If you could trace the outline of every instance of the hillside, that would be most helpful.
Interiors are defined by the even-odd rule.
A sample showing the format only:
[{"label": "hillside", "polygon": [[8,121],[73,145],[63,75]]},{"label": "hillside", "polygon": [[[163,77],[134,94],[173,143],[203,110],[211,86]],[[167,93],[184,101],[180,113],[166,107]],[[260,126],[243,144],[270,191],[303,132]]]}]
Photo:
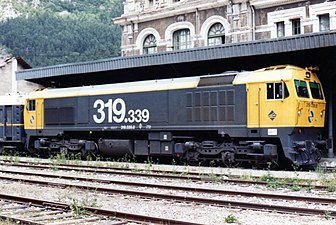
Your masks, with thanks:
[{"label": "hillside", "polygon": [[15,56],[22,56],[32,67],[37,67],[60,64],[95,60],[118,56],[120,51],[121,28],[112,24],[112,18],[119,16],[122,12],[122,0],[14,0],[2,0],[0,3],[0,46],[4,46]]}]

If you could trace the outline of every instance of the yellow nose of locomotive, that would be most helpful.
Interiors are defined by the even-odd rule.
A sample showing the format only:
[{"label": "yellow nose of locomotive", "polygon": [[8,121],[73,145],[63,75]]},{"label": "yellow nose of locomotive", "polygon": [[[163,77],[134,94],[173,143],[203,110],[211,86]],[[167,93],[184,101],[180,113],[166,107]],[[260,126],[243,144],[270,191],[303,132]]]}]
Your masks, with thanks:
[{"label": "yellow nose of locomotive", "polygon": [[243,80],[241,83],[246,83],[247,93],[247,104],[248,112],[247,119],[249,128],[266,128],[289,127],[323,127],[325,118],[325,109],[326,105],[321,84],[318,78],[312,69],[303,69],[298,67],[287,65],[279,66],[270,67],[255,71]]},{"label": "yellow nose of locomotive", "polygon": [[324,98],[321,84],[316,75],[312,70],[306,69],[306,71],[298,72],[293,77],[295,93],[296,93],[297,115],[297,122],[294,126],[309,127],[323,127],[325,118],[325,111],[326,103]]}]

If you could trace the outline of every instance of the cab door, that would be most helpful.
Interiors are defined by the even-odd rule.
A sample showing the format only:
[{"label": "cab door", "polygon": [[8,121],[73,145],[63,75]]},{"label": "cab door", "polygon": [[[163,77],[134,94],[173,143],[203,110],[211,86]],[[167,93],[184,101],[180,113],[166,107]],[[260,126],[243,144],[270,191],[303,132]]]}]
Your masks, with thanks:
[{"label": "cab door", "polygon": [[44,110],[43,103],[43,99],[28,99],[26,103],[25,113],[24,118],[25,129],[32,130],[44,129],[42,128],[44,127],[43,120],[43,115],[44,117],[43,108]]},{"label": "cab door", "polygon": [[247,124],[248,128],[260,128],[260,109],[261,89],[261,85],[257,83],[253,83],[251,84],[247,84],[247,120]]},{"label": "cab door", "polygon": [[274,135],[277,133],[276,128],[283,127],[290,127],[294,126],[296,113],[295,106],[295,99],[291,96],[290,96],[286,81],[272,81],[264,84],[263,85],[261,100],[262,107],[260,113],[260,126],[268,129],[269,135]]}]

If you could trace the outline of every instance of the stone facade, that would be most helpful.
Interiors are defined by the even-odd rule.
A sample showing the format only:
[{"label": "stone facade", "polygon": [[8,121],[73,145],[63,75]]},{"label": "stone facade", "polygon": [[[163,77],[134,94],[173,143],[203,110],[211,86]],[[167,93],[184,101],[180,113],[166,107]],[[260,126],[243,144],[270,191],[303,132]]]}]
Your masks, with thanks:
[{"label": "stone facade", "polygon": [[0,57],[0,74],[1,82],[0,80],[1,87],[0,92],[0,96],[5,95],[12,95],[18,93],[27,93],[34,90],[41,88],[42,88],[40,85],[27,81],[22,80],[18,81],[16,79],[16,71],[26,69],[31,67],[21,58],[19,57],[13,57],[9,55],[5,55],[7,56]]},{"label": "stone facade", "polygon": [[120,17],[114,19],[114,23],[119,25],[123,28],[121,51],[123,56],[129,56],[206,46],[212,45],[245,42],[261,39],[277,38],[294,35],[336,29],[336,1],[314,0],[309,1],[291,0],[212,0],[205,1],[198,0],[124,0],[124,14]]}]

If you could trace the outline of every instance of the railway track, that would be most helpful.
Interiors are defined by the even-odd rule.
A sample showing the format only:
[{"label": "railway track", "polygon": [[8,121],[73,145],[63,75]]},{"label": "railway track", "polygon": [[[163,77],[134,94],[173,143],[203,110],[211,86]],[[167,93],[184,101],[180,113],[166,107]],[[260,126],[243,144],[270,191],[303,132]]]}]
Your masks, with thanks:
[{"label": "railway track", "polygon": [[[20,177],[16,178],[12,176],[7,176],[1,175],[0,179],[47,186],[62,187],[68,187],[99,192],[115,194],[121,194],[131,196],[139,196],[143,198],[148,198],[163,199],[182,202],[189,202],[227,207],[227,206],[247,209],[273,211],[284,213],[293,213],[305,215],[325,215],[327,212],[330,217],[336,217],[336,210],[323,207],[323,205],[336,205],[336,198],[327,198],[289,195],[239,191],[215,189],[177,186],[169,185],[131,182],[92,178],[55,174],[36,172],[23,172],[7,170],[1,170],[2,173],[16,174],[25,176],[37,176],[37,179],[29,179]],[[216,198],[216,195],[219,196],[229,195],[234,196],[245,196],[266,199],[271,199],[275,201],[282,201],[303,202],[306,204],[310,204],[314,203],[319,204],[319,208],[310,208],[306,207],[292,206],[289,204],[282,205],[277,203],[258,203],[245,201],[229,200],[221,198]],[[123,188],[102,187],[101,185],[87,185],[70,183],[58,181],[45,181],[41,180],[42,177],[46,177],[54,179],[61,179],[83,181],[87,181],[99,183],[112,183],[120,185],[123,185]],[[130,190],[129,186],[133,186],[150,188],[165,189],[177,191],[185,191],[181,194],[171,194],[147,191]],[[212,197],[197,197],[195,193],[212,194]]]},{"label": "railway track", "polygon": [[29,198],[4,194],[0,194],[0,218],[9,221],[17,223],[33,225],[59,225],[80,224],[84,223],[88,225],[111,224],[117,225],[126,224],[139,224],[150,223],[161,224],[184,225],[200,225],[196,223],[162,218],[161,218],[142,215],[116,211],[90,207],[82,207],[81,210],[85,210],[89,214],[79,216],[71,210],[71,205],[59,202],[47,201],[34,198]]},{"label": "railway track", "polygon": [[[254,180],[249,180],[230,178],[225,178],[219,177],[213,174],[202,174],[198,172],[189,171],[188,173],[175,171],[171,172],[152,169],[149,171],[138,171],[134,169],[126,168],[119,168],[115,167],[111,168],[110,167],[90,166],[70,164],[57,164],[42,162],[40,162],[37,164],[22,161],[13,163],[11,160],[2,160],[0,161],[0,165],[11,166],[16,166],[39,169],[54,169],[66,171],[73,171],[93,173],[104,174],[118,175],[150,177],[160,178],[175,179],[196,181],[219,182],[225,182],[238,184],[255,185],[267,185],[270,183],[266,181]],[[294,184],[304,188],[327,189],[328,187],[324,185],[316,185],[309,183]],[[291,187],[294,183],[281,182],[281,185]]]},{"label": "railway track", "polygon": [[111,220],[104,216],[95,214],[91,215],[78,215],[74,212],[70,210],[70,206],[65,204],[53,202],[48,202],[30,198],[26,198],[10,195],[0,194],[0,218],[7,221],[24,224],[38,225],[47,224],[59,225],[66,224],[77,224],[81,223],[92,224],[102,224],[106,222],[122,222],[121,220],[115,219]]},{"label": "railway track", "polygon": [[[171,185],[158,184],[148,183],[142,183],[116,180],[108,179],[90,178],[86,176],[76,176],[56,174],[19,171],[13,171],[6,169],[4,170],[0,169],[0,173],[5,173],[21,175],[30,176],[38,176],[59,179],[96,182],[96,183],[113,184],[129,186],[138,187],[158,188],[163,189],[167,189],[177,191],[195,192],[202,193],[207,193],[225,195],[232,195],[251,196],[265,198],[274,199],[291,200],[300,201],[304,200],[308,202],[312,202],[324,204],[336,204],[336,199],[329,198],[315,197],[305,197],[304,199],[300,196],[286,195],[282,194],[278,194],[260,193],[243,191],[231,190],[216,189],[206,188],[188,187]],[[31,182],[31,179],[24,179],[2,176],[0,174],[0,179],[7,179],[26,182]],[[42,184],[49,184],[57,186],[62,186],[64,185],[57,182],[53,183],[52,182],[36,181]],[[114,192],[114,189],[106,189],[102,188],[101,191]],[[100,190],[99,187],[92,187],[96,190]],[[82,189],[82,185],[77,187]],[[77,188],[75,184],[73,187]],[[32,182],[35,183],[35,181]]]}]

